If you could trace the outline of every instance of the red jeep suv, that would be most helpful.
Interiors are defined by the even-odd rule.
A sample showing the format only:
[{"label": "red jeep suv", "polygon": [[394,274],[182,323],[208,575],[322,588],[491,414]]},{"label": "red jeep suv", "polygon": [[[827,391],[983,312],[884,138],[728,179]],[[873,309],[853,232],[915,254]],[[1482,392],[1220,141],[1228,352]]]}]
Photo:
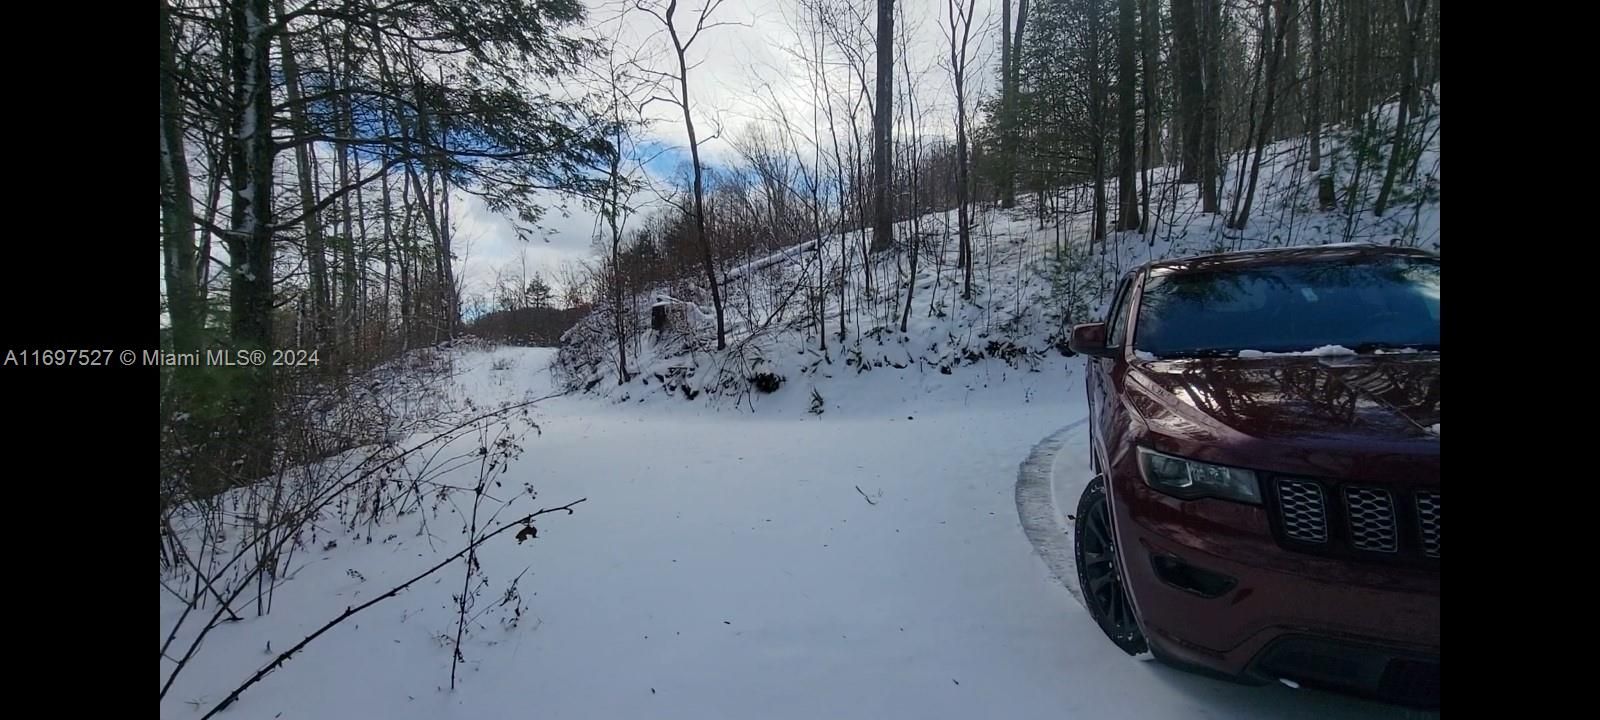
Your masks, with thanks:
[{"label": "red jeep suv", "polygon": [[1079,501],[1075,523],[1076,566],[1087,607],[1116,645],[1185,668],[1250,682],[1289,681],[1432,708],[1438,705],[1440,620],[1440,268],[1438,255],[1417,250],[1369,246],[1332,245],[1230,253],[1150,263],[1127,274],[1115,290],[1106,322],[1074,326],[1069,347],[1087,357],[1092,460],[1096,474]]}]

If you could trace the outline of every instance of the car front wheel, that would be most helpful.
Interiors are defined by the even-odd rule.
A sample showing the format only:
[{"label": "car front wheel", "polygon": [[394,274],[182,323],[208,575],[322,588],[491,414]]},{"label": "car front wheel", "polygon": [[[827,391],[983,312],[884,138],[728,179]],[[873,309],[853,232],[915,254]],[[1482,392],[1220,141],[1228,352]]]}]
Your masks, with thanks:
[{"label": "car front wheel", "polygon": [[1147,644],[1139,628],[1116,558],[1117,549],[1111,523],[1106,483],[1102,476],[1098,476],[1085,488],[1078,505],[1074,533],[1075,557],[1080,587],[1091,616],[1114,644],[1132,656],[1147,651]]}]

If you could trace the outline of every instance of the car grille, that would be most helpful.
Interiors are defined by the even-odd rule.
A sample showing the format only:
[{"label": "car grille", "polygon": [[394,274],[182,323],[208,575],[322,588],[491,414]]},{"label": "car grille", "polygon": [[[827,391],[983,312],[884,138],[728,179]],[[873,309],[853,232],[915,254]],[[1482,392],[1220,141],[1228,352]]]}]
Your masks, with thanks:
[{"label": "car grille", "polygon": [[1355,555],[1376,558],[1387,556],[1438,559],[1440,555],[1440,500],[1438,491],[1426,491],[1398,496],[1388,488],[1355,485],[1336,486],[1305,478],[1278,477],[1274,484],[1276,530],[1285,545],[1310,552]]},{"label": "car grille", "polygon": [[1381,552],[1395,552],[1397,543],[1396,534],[1396,521],[1393,501],[1387,490],[1361,487],[1347,487],[1344,492],[1350,529],[1351,544],[1358,550]]},{"label": "car grille", "polygon": [[1279,496],[1285,534],[1292,539],[1305,542],[1322,543],[1327,541],[1327,528],[1324,497],[1321,487],[1317,483],[1285,479],[1279,481]]},{"label": "car grille", "polygon": [[1439,514],[1440,499],[1438,493],[1420,493],[1417,497],[1417,507],[1420,531],[1425,554],[1435,558],[1439,557],[1440,549],[1440,527]]}]

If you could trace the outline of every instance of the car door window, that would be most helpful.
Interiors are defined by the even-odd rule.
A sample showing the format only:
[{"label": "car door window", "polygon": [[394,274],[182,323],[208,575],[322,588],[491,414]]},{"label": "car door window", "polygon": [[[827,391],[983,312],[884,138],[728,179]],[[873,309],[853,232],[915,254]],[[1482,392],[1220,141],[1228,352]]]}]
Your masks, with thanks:
[{"label": "car door window", "polygon": [[1125,338],[1128,312],[1128,304],[1133,284],[1131,276],[1124,278],[1107,319],[1107,347],[1121,347]]}]

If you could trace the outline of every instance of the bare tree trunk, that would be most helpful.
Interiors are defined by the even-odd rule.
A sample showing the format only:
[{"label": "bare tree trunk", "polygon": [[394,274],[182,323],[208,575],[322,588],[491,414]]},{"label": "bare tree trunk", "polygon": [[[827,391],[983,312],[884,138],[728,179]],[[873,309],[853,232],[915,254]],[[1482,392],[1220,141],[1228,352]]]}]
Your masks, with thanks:
[{"label": "bare tree trunk", "polygon": [[[411,229],[416,218],[413,208],[418,212],[434,245],[432,277],[435,281],[430,293],[425,278],[430,274],[425,267],[415,232],[404,232],[405,260],[402,270],[403,287],[402,294],[408,301],[403,311],[403,323],[407,324],[406,348],[411,347],[411,343],[422,339],[422,332],[431,328],[433,332],[429,343],[438,342],[438,316],[429,323],[425,305],[432,301],[436,315],[440,314],[440,296],[443,292],[441,255],[443,244],[441,225],[438,221],[431,160],[423,158],[421,174],[414,163],[402,164],[407,184],[407,194],[402,198],[407,214],[407,230]],[[414,66],[410,70],[412,118],[403,110],[396,114],[402,136],[428,138],[432,136],[422,87]]]},{"label": "bare tree trunk", "polygon": [[[433,286],[430,293],[412,292],[417,305],[413,312],[413,320],[422,312],[424,303],[431,305],[432,315],[428,328],[431,332],[428,342],[432,344],[454,336],[457,305],[455,301],[451,268],[451,243],[449,225],[449,188],[442,162],[447,152],[448,129],[442,116],[436,124],[425,101],[418,69],[412,66],[413,98],[416,107],[415,132],[423,139],[436,138],[440,150],[424,160],[422,176],[410,164],[406,164],[406,172],[416,190],[417,202],[432,239],[431,268]],[[413,262],[413,279],[420,283],[423,276],[422,257],[414,257]],[[402,132],[406,132],[405,114],[401,114]]]},{"label": "bare tree trunk", "polygon": [[[355,249],[356,237],[351,193],[345,193],[340,199],[342,219],[342,236],[340,243],[342,262],[342,292],[339,299],[338,330],[342,353],[355,357],[359,356],[357,324],[357,296],[362,274],[358,266]],[[356,136],[356,130],[349,86],[349,57],[352,51],[347,26],[341,44],[344,55],[339,65],[341,91],[338,102],[341,121],[348,136]],[[351,186],[352,149],[348,143],[335,143],[338,160],[339,187],[346,188]],[[329,68],[334,67],[335,58],[330,47]]]},{"label": "bare tree trunk", "polygon": [[1200,17],[1196,11],[1196,0],[1171,0],[1173,33],[1176,61],[1180,124],[1182,133],[1179,183],[1194,183],[1202,176],[1202,140],[1205,123],[1203,118],[1206,100],[1206,89],[1202,64]]},{"label": "bare tree trunk", "polygon": [[187,153],[184,143],[182,99],[179,95],[171,13],[167,0],[161,3],[161,145],[161,201],[163,273],[166,288],[173,351],[183,353],[199,351],[203,343],[204,307],[197,291],[197,264],[206,261],[203,257],[196,260],[193,201]]},{"label": "bare tree trunk", "polygon": [[[216,227],[216,222],[219,211],[223,181],[227,174],[224,170],[226,160],[223,153],[215,148],[209,148],[208,153],[208,166],[212,169],[205,206],[205,216],[201,229],[202,240],[196,261],[197,287],[196,285],[197,310],[201,315],[201,326],[203,330],[209,300],[208,295],[212,269],[211,254],[214,234],[212,228]],[[205,344],[205,338],[203,333],[200,341]]]},{"label": "bare tree trunk", "polygon": [[[973,298],[972,285],[973,257],[968,209],[969,199],[969,180],[968,141],[966,127],[965,75],[968,45],[976,0],[969,0],[964,11],[960,6],[960,0],[947,0],[950,23],[951,63],[956,100],[957,150],[957,194],[960,254],[963,271],[963,299],[969,301]],[[958,38],[958,15],[960,29]]]},{"label": "bare tree trunk", "polygon": [[1089,19],[1087,48],[1089,56],[1087,66],[1090,84],[1089,93],[1090,102],[1089,119],[1092,130],[1091,135],[1094,193],[1092,241],[1100,241],[1106,238],[1107,190],[1107,163],[1104,138],[1106,129],[1105,108],[1105,71],[1101,46],[1103,31],[1102,24],[1104,16],[1101,0],[1090,0],[1088,8],[1091,15]]},{"label": "bare tree trunk", "polygon": [[[1154,162],[1154,128],[1159,125],[1160,115],[1156,91],[1158,47],[1160,32],[1159,0],[1142,0],[1140,38],[1142,51],[1141,64],[1144,111],[1143,140],[1141,163],[1143,181],[1141,221],[1139,227],[1140,233],[1151,232],[1154,225],[1150,212],[1151,197],[1153,193],[1151,185],[1151,173]],[[1154,242],[1154,236],[1150,235],[1150,243]]]},{"label": "bare tree trunk", "polygon": [[386,177],[382,184],[382,189],[383,258],[384,270],[382,296],[379,319],[379,347],[387,353],[388,331],[390,327],[394,256],[394,240],[392,230],[392,216],[391,193]]},{"label": "bare tree trunk", "polygon": [[1407,0],[1395,0],[1404,23],[1401,34],[1400,76],[1401,86],[1397,120],[1393,137],[1388,165],[1378,197],[1374,205],[1374,214],[1381,216],[1387,209],[1399,167],[1403,164],[1406,146],[1406,131],[1410,117],[1411,108],[1417,104],[1416,71],[1416,41],[1427,0],[1416,0],[1416,7],[1411,9]]},{"label": "bare tree trunk", "polygon": [[1221,54],[1221,0],[1200,0],[1204,5],[1204,21],[1202,38],[1204,81],[1202,112],[1201,148],[1202,170],[1202,211],[1208,213],[1220,213],[1219,181],[1222,172],[1220,138],[1221,127],[1220,116],[1221,95],[1223,90]]},{"label": "bare tree trunk", "polygon": [[[624,300],[624,274],[622,266],[622,247],[621,204],[623,177],[621,170],[624,125],[621,115],[621,99],[613,54],[611,73],[611,114],[612,146],[607,156],[607,172],[609,196],[603,206],[611,235],[611,248],[609,261],[613,325],[618,351],[618,385],[626,384],[632,378],[628,369],[627,353],[629,320]],[[525,289],[528,283],[525,276],[521,282]]]},{"label": "bare tree trunk", "polygon": [[1324,25],[1323,0],[1310,0],[1312,16],[1312,91],[1310,121],[1311,129],[1311,155],[1309,169],[1317,173],[1317,188],[1319,208],[1325,211],[1335,207],[1335,188],[1332,168],[1324,168],[1322,161],[1322,130],[1324,122],[1324,99],[1326,66],[1324,62]]},{"label": "bare tree trunk", "polygon": [[[688,85],[688,69],[686,59],[687,44],[681,40],[673,21],[678,5],[677,0],[671,0],[665,12],[665,22],[674,47],[679,70],[678,77],[682,108],[693,168],[694,221],[702,253],[702,266],[709,284],[715,310],[717,333],[717,350],[726,349],[725,317],[720,285],[718,281],[710,237],[707,233],[704,200],[703,172],[699,152],[699,143],[693,123]],[[714,3],[701,11],[702,20],[715,7]],[[689,38],[691,44],[702,26],[697,26],[696,33]]]},{"label": "bare tree trunk", "polygon": [[1136,0],[1118,0],[1117,56],[1118,70],[1118,214],[1116,228],[1120,231],[1137,230],[1140,226],[1136,169],[1137,163],[1136,68],[1137,64],[1136,43]]},{"label": "bare tree trunk", "polygon": [[613,186],[608,221],[612,236],[611,261],[612,308],[615,332],[618,349],[618,385],[626,384],[631,378],[627,363],[628,325],[624,300],[624,286],[621,262],[621,249],[622,234],[618,218],[619,210],[619,174],[620,154],[615,152],[611,156],[610,169]]},{"label": "bare tree trunk", "polygon": [[1329,59],[1325,64],[1339,68],[1330,78],[1338,81],[1325,98],[1325,103],[1331,103],[1331,110],[1325,107],[1324,118],[1347,122],[1354,128],[1359,113],[1354,110],[1355,51],[1352,0],[1332,0],[1336,10],[1337,22],[1330,32],[1334,33],[1331,47],[1337,49],[1336,58]]},{"label": "bare tree trunk", "polygon": [[[910,125],[910,165],[908,173],[910,196],[910,216],[912,220],[912,229],[909,242],[909,264],[905,306],[900,318],[900,332],[905,333],[908,327],[909,316],[913,305],[917,281],[918,260],[922,241],[922,219],[918,196],[921,167],[921,138],[915,86],[908,54],[902,51],[902,64],[905,70],[905,84],[903,88],[907,102]],[[903,27],[901,39],[905,43],[905,35]]]},{"label": "bare tree trunk", "polygon": [[1350,109],[1354,116],[1363,113],[1373,104],[1373,37],[1371,17],[1371,0],[1354,0],[1355,63],[1354,79],[1355,87],[1355,98]]},{"label": "bare tree trunk", "polygon": [[[453,271],[453,236],[451,227],[450,192],[450,176],[444,169],[444,162],[450,137],[447,116],[443,116],[437,129],[440,159],[438,173],[440,188],[439,192],[440,212],[438,219],[439,243],[437,255],[440,280],[444,330],[446,338],[453,339],[457,333],[460,317],[460,298]],[[444,80],[441,76],[441,86]]]},{"label": "bare tree trunk", "polygon": [[[406,174],[415,191],[417,207],[434,244],[435,251],[432,256],[434,285],[432,293],[436,296],[443,294],[443,285],[439,281],[442,275],[441,255],[443,242],[435,204],[436,196],[433,185],[433,172],[426,169],[427,181],[425,186],[421,175],[409,163],[406,167]],[[414,321],[427,319],[421,311],[425,302],[431,298],[438,314],[440,301],[438,297],[428,298],[424,292],[428,287],[422,282],[426,273],[422,266],[423,259],[417,255],[417,249],[413,244],[412,277],[414,284],[412,299],[416,304],[412,316]],[[438,317],[434,317],[431,325],[434,331],[431,342],[438,342]]]},{"label": "bare tree trunk", "polygon": [[1300,56],[1300,29],[1304,12],[1303,7],[1291,7],[1286,4],[1282,22],[1287,24],[1282,60],[1283,68],[1279,74],[1281,79],[1279,120],[1275,123],[1274,139],[1293,136],[1303,131],[1302,125],[1305,121],[1305,108]]},{"label": "bare tree trunk", "polygon": [[[389,179],[386,175],[381,182],[382,226],[383,237],[384,271],[381,322],[379,330],[379,347],[382,352],[388,352],[388,332],[390,327],[393,268],[397,252],[397,245],[393,230],[393,215],[394,209]],[[386,112],[380,115],[382,133],[386,136],[390,133],[390,118]],[[380,78],[388,79],[387,64],[379,61]],[[380,151],[380,160],[387,166],[389,158],[388,149]]]},{"label": "bare tree trunk", "polygon": [[[359,237],[360,246],[355,267],[356,273],[353,277],[357,290],[352,320],[356,342],[354,350],[360,357],[372,357],[372,349],[367,342],[367,321],[371,308],[372,280],[370,276],[371,246],[367,223],[368,211],[365,196],[366,188],[360,185],[355,192],[355,237]],[[351,152],[355,175],[360,176],[364,166],[359,156]],[[353,125],[353,118],[347,118],[347,124]]]},{"label": "bare tree trunk", "polygon": [[[870,296],[874,289],[874,279],[870,259],[871,250],[867,230],[870,224],[868,203],[869,197],[867,190],[871,183],[863,163],[863,159],[866,148],[862,140],[856,115],[852,110],[850,127],[853,146],[850,153],[853,183],[853,195],[857,221],[855,225],[860,231],[860,242],[862,253],[863,286],[866,293]],[[862,93],[866,93],[866,88],[862,87]]]},{"label": "bare tree trunk", "polygon": [[[817,113],[821,105],[818,97],[825,82],[826,66],[823,61],[823,28],[821,18],[821,2],[816,5],[817,14],[812,35],[814,59],[812,82],[813,99],[812,108],[812,143],[813,155],[811,193],[812,197],[812,229],[816,244],[817,272],[816,324],[820,348],[826,360],[831,364],[827,343],[826,318],[827,285],[825,276],[826,260],[826,245],[822,230],[820,190],[822,182],[822,164],[820,142],[820,130]],[[832,120],[830,98],[829,111],[830,130]]]},{"label": "bare tree trunk", "polygon": [[1440,16],[1442,7],[1436,5],[1433,14],[1434,21],[1431,47],[1431,71],[1428,76],[1432,83],[1440,82],[1441,61],[1440,53],[1441,45],[1440,41],[1441,25],[1441,20]]},{"label": "bare tree trunk", "polygon": [[1002,15],[1000,30],[1001,46],[1001,98],[996,118],[1000,143],[1000,156],[999,161],[1000,175],[998,179],[1000,206],[1006,210],[1015,206],[1014,159],[1011,132],[1013,106],[1012,101],[1011,72],[1014,52],[1020,52],[1020,48],[1013,50],[1011,38],[1011,0],[1000,0]]},{"label": "bare tree trunk", "polygon": [[[412,186],[408,183],[401,183],[401,209],[404,214],[402,220],[400,234],[397,239],[396,256],[400,271],[400,298],[401,350],[410,349],[414,327],[413,292],[411,241],[415,214],[411,210],[410,194]],[[407,173],[408,180],[411,173]]]},{"label": "bare tree trunk", "polygon": [[[241,0],[231,8],[235,73],[234,96],[238,111],[231,140],[236,180],[233,184],[231,231],[229,236],[231,329],[235,349],[269,351],[273,348],[273,168],[277,148],[271,137],[272,99],[272,75],[269,61],[271,10],[269,0]],[[241,368],[233,383],[235,411],[240,422],[238,477],[260,477],[267,471],[273,448],[273,394],[271,365],[255,365]]]},{"label": "bare tree trunk", "polygon": [[[1258,183],[1261,163],[1265,147],[1270,137],[1275,118],[1275,104],[1278,94],[1286,32],[1294,12],[1293,6],[1294,0],[1278,0],[1276,24],[1272,31],[1270,48],[1266,63],[1265,96],[1254,142],[1255,147],[1250,169],[1248,185],[1230,223],[1230,227],[1241,230],[1247,225]],[[1263,39],[1266,39],[1273,0],[1262,0]]]},{"label": "bare tree trunk", "polygon": [[1002,102],[1000,115],[1001,155],[1000,204],[1002,208],[1013,208],[1016,204],[1016,178],[1018,170],[1018,135],[1019,91],[1022,45],[1029,8],[1028,0],[1019,0],[1015,25],[1013,32],[1010,17],[1010,0],[1001,0],[1003,10],[1002,29]]},{"label": "bare tree trunk", "polygon": [[[312,298],[313,341],[318,349],[327,352],[333,328],[333,322],[326,264],[325,237],[319,213],[307,212],[304,222],[304,248]],[[290,122],[296,133],[309,136],[313,131],[305,116],[299,77],[298,61],[289,32],[285,29],[279,36],[282,71],[290,115]],[[300,203],[304,211],[309,211],[318,202],[312,177],[315,171],[310,143],[296,143],[294,151]],[[280,18],[286,15],[283,0],[273,0],[274,9]]]},{"label": "bare tree trunk", "polygon": [[[435,234],[431,257],[434,277],[433,316],[431,343],[437,343],[450,336],[448,314],[449,292],[448,279],[450,272],[448,244],[447,216],[443,212],[448,194],[448,187],[443,172],[431,167],[426,174],[428,203],[424,206]],[[436,189],[435,180],[439,183]]]},{"label": "bare tree trunk", "polygon": [[[850,252],[847,231],[850,202],[845,178],[846,166],[841,150],[831,87],[828,78],[828,70],[825,63],[819,71],[825,110],[828,120],[834,171],[834,176],[838,199],[838,212],[834,228],[839,232],[840,265],[838,274],[839,322],[838,338],[841,346],[848,335],[846,327],[847,318],[846,289]],[[826,23],[822,17],[823,7],[818,3],[819,24]]]},{"label": "bare tree trunk", "polygon": [[877,0],[876,85],[876,100],[874,108],[873,153],[874,217],[871,250],[875,252],[888,248],[892,241],[892,212],[890,194],[892,163],[893,96],[893,48],[894,0]]}]

